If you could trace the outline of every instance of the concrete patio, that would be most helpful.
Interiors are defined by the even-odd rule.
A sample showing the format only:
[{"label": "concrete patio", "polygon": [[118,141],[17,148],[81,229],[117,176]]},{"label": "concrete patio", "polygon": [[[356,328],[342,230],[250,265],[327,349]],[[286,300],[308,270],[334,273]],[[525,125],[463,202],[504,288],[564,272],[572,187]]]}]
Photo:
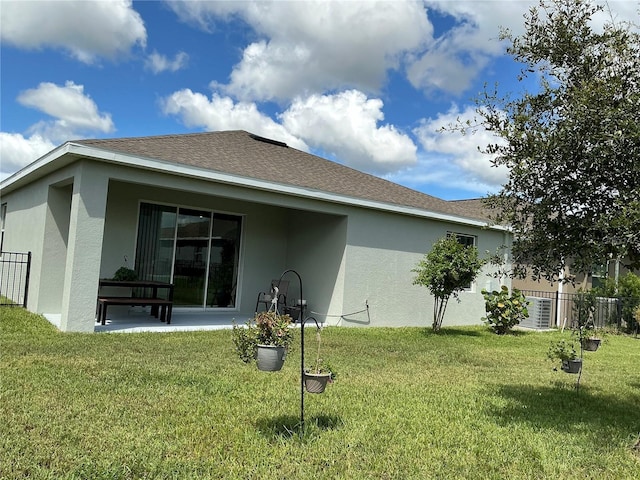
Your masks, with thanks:
[{"label": "concrete patio", "polygon": [[196,331],[228,329],[232,328],[234,320],[236,324],[244,324],[254,313],[190,311],[182,309],[174,309],[170,324],[166,324],[159,319],[149,315],[149,309],[131,308],[126,311],[115,309],[109,311],[105,326],[96,322],[94,330],[97,333],[105,332],[112,333],[159,332]]},{"label": "concrete patio", "polygon": [[[249,319],[253,317],[254,313],[190,311],[182,309],[174,309],[171,321],[169,325],[150,315],[148,309],[136,307],[127,309],[114,308],[109,310],[105,326],[95,321],[94,332],[101,333],[168,332],[231,329],[234,321],[238,324],[243,324]],[[60,327],[60,315],[44,314],[48,321],[58,328]]]}]

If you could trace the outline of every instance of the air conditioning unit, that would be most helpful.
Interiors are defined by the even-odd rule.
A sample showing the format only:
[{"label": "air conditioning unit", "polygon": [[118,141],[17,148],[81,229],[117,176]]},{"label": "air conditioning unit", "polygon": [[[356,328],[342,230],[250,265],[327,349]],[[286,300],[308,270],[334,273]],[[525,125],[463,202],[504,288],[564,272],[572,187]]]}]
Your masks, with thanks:
[{"label": "air conditioning unit", "polygon": [[518,324],[522,327],[536,329],[544,329],[551,328],[552,324],[552,299],[548,298],[534,297],[525,297],[530,302],[528,307],[529,317]]}]

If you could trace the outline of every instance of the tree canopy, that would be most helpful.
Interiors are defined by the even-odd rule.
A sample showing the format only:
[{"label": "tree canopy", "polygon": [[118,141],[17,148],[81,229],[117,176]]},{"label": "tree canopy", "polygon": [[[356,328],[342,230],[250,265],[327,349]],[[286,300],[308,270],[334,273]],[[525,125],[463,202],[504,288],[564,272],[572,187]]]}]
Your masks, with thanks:
[{"label": "tree canopy", "polygon": [[[592,19],[603,8],[585,0],[543,0],[525,15],[525,32],[517,37],[508,30],[501,31],[501,39],[508,41],[507,53],[523,65],[519,80],[534,75],[539,81],[538,89],[512,98],[487,89],[477,98],[477,112],[481,125],[498,136],[502,140],[487,146],[486,152],[494,155],[493,165],[506,165],[510,171],[509,178],[498,193],[485,199],[496,222],[510,225],[514,231],[513,254],[514,265],[522,266],[516,273],[524,275],[525,270],[535,278],[558,279],[559,272],[568,265],[572,273],[589,273],[594,265],[612,258],[622,258],[633,268],[640,266],[640,31],[638,25],[615,21],[612,16],[603,28],[595,29]],[[467,124],[463,129],[468,130],[475,126]]]}]

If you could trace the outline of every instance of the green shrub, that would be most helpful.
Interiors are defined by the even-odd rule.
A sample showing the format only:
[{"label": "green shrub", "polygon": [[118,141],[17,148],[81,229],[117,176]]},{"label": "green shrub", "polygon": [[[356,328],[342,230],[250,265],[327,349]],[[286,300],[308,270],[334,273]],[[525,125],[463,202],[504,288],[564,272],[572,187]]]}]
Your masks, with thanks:
[{"label": "green shrub", "polygon": [[637,306],[640,305],[640,277],[631,272],[630,272],[620,278],[618,285],[618,296],[621,300],[622,304],[622,320],[626,323],[628,331],[632,332],[636,330],[636,324],[637,320],[634,317],[634,311]]},{"label": "green shrub", "polygon": [[561,361],[573,360],[578,358],[575,344],[572,342],[568,342],[563,339],[550,343],[549,349],[547,353],[547,357],[552,361],[560,360]]},{"label": "green shrub", "polygon": [[120,281],[134,281],[138,279],[138,275],[137,275],[136,271],[124,266],[118,269],[113,276],[113,280]]},{"label": "green shrub", "polygon": [[519,290],[514,288],[510,295],[508,287],[503,285],[499,291],[495,291],[489,292],[483,288],[482,293],[485,300],[485,308],[488,316],[481,318],[486,323],[498,334],[505,334],[513,327],[518,324],[523,320],[529,317],[527,306],[528,302],[525,297]]},{"label": "green shrub", "polygon": [[232,339],[237,353],[242,362],[249,363],[254,360],[256,354],[257,342],[257,332],[255,328],[248,323],[246,326],[233,325],[232,334]]}]

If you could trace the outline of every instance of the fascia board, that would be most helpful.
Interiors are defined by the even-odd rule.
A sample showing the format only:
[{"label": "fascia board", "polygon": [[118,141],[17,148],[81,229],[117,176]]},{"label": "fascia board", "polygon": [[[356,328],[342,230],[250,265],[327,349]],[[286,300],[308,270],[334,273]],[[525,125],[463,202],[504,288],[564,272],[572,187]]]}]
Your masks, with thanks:
[{"label": "fascia board", "polygon": [[494,230],[507,231],[505,227],[497,225],[490,225],[482,221],[458,216],[435,212],[413,207],[380,202],[299,187],[214,171],[182,164],[178,164],[155,159],[136,156],[97,148],[69,142],[54,150],[10,177],[6,181],[22,178],[68,153],[76,157],[89,157],[104,161],[137,168],[141,168],[170,174],[196,178],[299,197],[396,213],[476,227],[487,228]]},{"label": "fascia board", "polygon": [[66,143],[49,152],[35,161],[24,167],[0,182],[0,192],[11,187],[30,176],[39,170],[53,163],[58,159],[62,157],[69,152],[70,143]]}]

